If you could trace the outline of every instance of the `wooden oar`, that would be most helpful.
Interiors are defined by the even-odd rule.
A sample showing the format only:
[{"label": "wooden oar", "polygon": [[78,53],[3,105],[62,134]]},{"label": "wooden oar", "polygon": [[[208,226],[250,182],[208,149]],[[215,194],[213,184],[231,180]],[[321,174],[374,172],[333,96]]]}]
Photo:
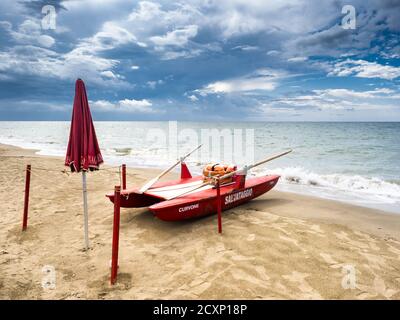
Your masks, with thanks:
[{"label": "wooden oar", "polygon": [[[243,168],[232,172],[227,174],[220,177],[213,177],[214,180],[218,179],[220,181],[230,177],[241,172],[243,172],[247,173],[247,171],[255,167],[263,164],[267,162],[268,162],[292,152],[292,149],[288,149],[290,150],[284,152],[267,158],[256,163],[252,165],[246,166]],[[214,181],[210,181],[204,183],[197,187],[193,189],[167,199],[165,200],[171,200],[176,198],[187,194],[199,189],[203,187],[214,183]]]},{"label": "wooden oar", "polygon": [[275,159],[283,156],[293,151],[290,149],[286,151],[281,153],[267,158],[256,163],[245,167],[235,171],[229,173],[220,177],[217,178],[220,180],[221,180],[232,177],[232,176],[241,172],[243,172],[247,173],[247,171],[253,168]]},{"label": "wooden oar", "polygon": [[202,145],[201,143],[200,145],[182,157],[175,163],[173,165],[162,172],[157,176],[149,181],[139,189],[139,193],[143,193],[152,187],[158,180],[169,172],[194,152],[199,149]]}]

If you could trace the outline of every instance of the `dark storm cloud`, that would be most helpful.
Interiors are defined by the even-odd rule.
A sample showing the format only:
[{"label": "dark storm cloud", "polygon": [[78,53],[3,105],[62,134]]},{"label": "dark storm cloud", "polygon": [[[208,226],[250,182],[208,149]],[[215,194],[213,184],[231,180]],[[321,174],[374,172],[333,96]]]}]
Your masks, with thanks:
[{"label": "dark storm cloud", "polygon": [[31,1],[19,1],[19,3],[25,7],[30,14],[37,16],[42,16],[42,8],[46,5],[52,5],[55,9],[57,13],[61,10],[67,10],[65,6],[62,3],[66,1],[58,0],[33,0]]},{"label": "dark storm cloud", "polygon": [[[321,0],[276,2],[252,1],[233,0],[172,2],[164,1],[83,0],[79,1],[15,1],[5,0],[0,3],[0,38],[0,106],[2,119],[28,113],[31,101],[32,117],[70,117],[60,108],[54,107],[53,103],[62,106],[70,105],[75,78],[79,76],[86,80],[90,100],[111,107],[123,100],[133,103],[148,101],[154,112],[146,114],[128,113],[119,114],[94,108],[94,114],[102,119],[188,119],[195,114],[198,119],[223,118],[243,119],[250,116],[257,118],[259,109],[267,108],[269,114],[278,108],[277,118],[289,108],[302,111],[306,109],[319,110],[314,103],[325,104],[326,108],[340,106],[340,101],[329,104],[328,98],[318,96],[313,90],[336,88],[348,89],[347,94],[356,94],[380,86],[395,88],[398,81],[395,59],[399,57],[400,1],[389,0],[325,1],[322,6]],[[57,13],[57,30],[41,30],[40,22],[42,6],[54,5]],[[357,14],[357,30],[346,30],[341,27],[342,7],[346,4],[354,4]],[[353,71],[347,74],[340,63],[347,59]],[[378,94],[370,103],[377,106]],[[397,95],[396,88],[390,95]]]}]

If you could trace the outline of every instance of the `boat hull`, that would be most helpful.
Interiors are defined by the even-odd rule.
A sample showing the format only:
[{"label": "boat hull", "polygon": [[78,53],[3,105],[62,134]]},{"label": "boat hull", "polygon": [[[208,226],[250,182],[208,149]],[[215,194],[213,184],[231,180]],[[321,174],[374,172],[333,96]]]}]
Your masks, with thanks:
[{"label": "boat hull", "polygon": [[[217,213],[217,193],[215,188],[184,196],[171,200],[163,201],[149,206],[149,210],[158,218],[165,221],[175,221],[191,219],[213,214]],[[236,189],[234,184],[222,186],[220,190],[221,194],[221,202],[222,211],[227,210],[247,202],[269,191],[275,186],[279,179],[279,176],[276,175],[272,176],[268,176],[252,178],[247,179],[243,188]]]},{"label": "boat hull", "polygon": [[[138,208],[147,207],[164,200],[165,199],[161,199],[153,197],[143,193],[141,194],[138,190],[134,190],[126,191],[125,190],[121,192],[120,201],[120,207],[125,208]],[[108,194],[106,196],[111,200],[109,201],[114,202],[114,194]]]},{"label": "boat hull", "polygon": [[[138,208],[147,207],[165,200],[165,198],[152,194],[148,192],[140,193],[138,188],[132,188],[134,189],[121,190],[120,207],[125,208]],[[164,187],[181,185],[181,184],[199,181],[203,179],[199,175],[198,177],[188,178],[168,181],[166,182],[159,182],[154,185],[153,188],[160,188]],[[114,193],[105,194],[111,200],[109,201],[114,202]]]}]

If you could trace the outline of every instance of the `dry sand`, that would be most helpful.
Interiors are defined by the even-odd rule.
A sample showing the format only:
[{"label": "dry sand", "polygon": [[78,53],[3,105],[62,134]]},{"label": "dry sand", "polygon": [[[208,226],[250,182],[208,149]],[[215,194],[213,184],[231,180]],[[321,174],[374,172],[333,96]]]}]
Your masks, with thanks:
[{"label": "dry sand", "polygon": [[[83,225],[81,179],[79,174],[67,175],[62,173],[63,159],[37,156],[31,151],[2,145],[0,152],[0,299],[7,299],[262,299],[400,299],[400,216],[332,201],[273,191],[243,206],[223,213],[223,236],[217,233],[216,217],[212,216],[188,222],[169,223],[158,220],[145,210],[123,209],[121,213],[120,264],[118,282],[115,286],[109,286],[113,205],[104,196],[119,180],[117,168],[88,174],[90,239],[92,249],[83,252]],[[28,230],[21,233],[24,181],[24,167],[28,162],[33,166]],[[128,168],[128,185],[141,185],[155,171]],[[45,265],[54,267],[56,277],[55,288],[47,288],[41,284],[49,276],[41,270]],[[355,271],[355,282],[347,282],[346,274]],[[55,171],[42,171],[34,168],[45,167]]]}]

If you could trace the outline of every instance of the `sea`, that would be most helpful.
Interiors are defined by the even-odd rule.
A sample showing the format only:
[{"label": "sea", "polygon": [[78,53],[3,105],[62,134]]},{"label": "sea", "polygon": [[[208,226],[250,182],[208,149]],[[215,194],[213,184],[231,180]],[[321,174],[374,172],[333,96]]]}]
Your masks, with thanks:
[{"label": "sea", "polygon": [[[183,122],[165,121],[159,122],[135,121],[95,122],[95,130],[106,165],[115,166],[125,163],[129,167],[167,168],[183,155],[201,143],[202,147],[185,160],[192,172],[201,173],[203,166],[209,163],[234,163],[240,167],[252,164],[269,156],[291,149],[292,153],[250,170],[249,175],[277,174],[282,177],[275,189],[346,202],[396,213],[400,213],[400,122]],[[54,121],[22,121],[0,121],[0,143],[38,150],[39,155],[65,156],[69,136],[70,122]]]}]

